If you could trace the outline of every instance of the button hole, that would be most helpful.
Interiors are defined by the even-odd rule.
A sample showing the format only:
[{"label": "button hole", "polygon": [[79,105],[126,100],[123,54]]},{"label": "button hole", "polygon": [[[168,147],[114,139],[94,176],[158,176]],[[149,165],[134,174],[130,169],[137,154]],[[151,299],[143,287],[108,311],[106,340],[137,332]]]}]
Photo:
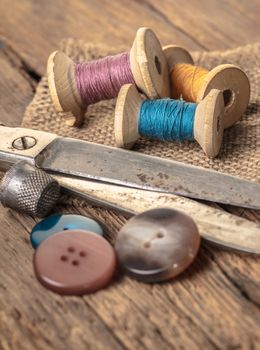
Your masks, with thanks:
[{"label": "button hole", "polygon": [[68,257],[64,255],[63,254],[60,258],[60,260],[65,262],[66,261],[68,260]]},{"label": "button hole", "polygon": [[68,247],[68,250],[67,248],[68,252],[72,253],[75,252],[75,248],[73,247]]},{"label": "button hole", "polygon": [[165,235],[161,232],[158,232],[156,236],[158,237],[156,238],[163,238],[164,236]]},{"label": "button hole", "polygon": [[145,248],[150,248],[151,247],[151,243],[149,242],[145,242],[144,245]]}]

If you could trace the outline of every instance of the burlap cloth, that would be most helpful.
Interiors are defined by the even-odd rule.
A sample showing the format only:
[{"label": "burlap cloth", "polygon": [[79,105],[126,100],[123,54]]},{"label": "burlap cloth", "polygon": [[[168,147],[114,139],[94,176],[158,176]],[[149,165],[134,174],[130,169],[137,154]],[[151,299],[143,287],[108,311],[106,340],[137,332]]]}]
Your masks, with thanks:
[{"label": "burlap cloth", "polygon": [[[238,65],[244,69],[249,78],[251,86],[251,94],[250,103],[241,120],[232,127],[224,132],[224,138],[219,156],[213,160],[206,157],[199,145],[195,142],[180,143],[176,142],[163,142],[148,140],[140,140],[136,143],[134,151],[142,152],[191,164],[197,165],[238,176],[253,181],[259,182],[260,176],[259,168],[260,164],[260,98],[259,94],[260,78],[260,43],[258,43],[223,52],[194,52],[192,55],[196,64],[210,69],[222,63],[230,63]],[[50,97],[48,89],[47,78],[44,76],[39,84],[34,98],[26,110],[22,125],[25,127],[52,132],[63,136],[67,136],[109,145],[114,145],[114,109],[116,100],[104,101],[89,107],[82,128],[69,127],[64,123],[63,114],[56,112]],[[91,60],[122,51],[126,48],[111,48],[101,45],[86,43],[79,40],[68,39],[61,42],[60,48],[75,60]],[[84,206],[86,212],[106,221],[111,212],[94,209],[81,201],[77,201],[77,205]],[[71,204],[71,199],[66,202]]]}]

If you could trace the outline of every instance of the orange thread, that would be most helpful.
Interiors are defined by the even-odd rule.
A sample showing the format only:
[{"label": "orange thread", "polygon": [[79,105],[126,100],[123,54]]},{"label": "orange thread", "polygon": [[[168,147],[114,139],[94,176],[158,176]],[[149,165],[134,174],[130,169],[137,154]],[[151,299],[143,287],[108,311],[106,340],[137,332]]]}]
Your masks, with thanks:
[{"label": "orange thread", "polygon": [[170,73],[171,89],[171,94],[172,98],[177,99],[181,97],[186,101],[191,102],[197,102],[197,97],[205,78],[209,71],[201,67],[195,66],[188,64],[175,64],[172,69]]}]

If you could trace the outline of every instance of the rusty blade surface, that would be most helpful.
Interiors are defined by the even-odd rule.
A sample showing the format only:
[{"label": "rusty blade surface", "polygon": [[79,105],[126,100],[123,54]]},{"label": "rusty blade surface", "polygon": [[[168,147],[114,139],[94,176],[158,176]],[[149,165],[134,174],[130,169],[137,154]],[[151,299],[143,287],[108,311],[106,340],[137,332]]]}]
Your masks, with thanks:
[{"label": "rusty blade surface", "polygon": [[204,239],[227,248],[258,254],[260,254],[260,224],[241,218],[219,209],[200,203],[196,201],[171,194],[119,186],[83,179],[65,176],[56,175],[55,178],[67,193],[76,195],[95,205],[103,206],[120,211],[123,213],[131,216],[153,208],[164,207],[171,208],[182,211],[191,216],[198,226],[200,234]]},{"label": "rusty blade surface", "polygon": [[255,209],[260,209],[260,184],[254,183],[214,171],[199,167],[193,166],[170,160],[150,156],[137,152],[120,149],[73,139],[59,137],[49,144],[35,159],[37,165],[49,172],[56,174],[61,174],[100,181],[107,183],[116,184],[123,186],[167,193],[177,194],[182,196]]}]

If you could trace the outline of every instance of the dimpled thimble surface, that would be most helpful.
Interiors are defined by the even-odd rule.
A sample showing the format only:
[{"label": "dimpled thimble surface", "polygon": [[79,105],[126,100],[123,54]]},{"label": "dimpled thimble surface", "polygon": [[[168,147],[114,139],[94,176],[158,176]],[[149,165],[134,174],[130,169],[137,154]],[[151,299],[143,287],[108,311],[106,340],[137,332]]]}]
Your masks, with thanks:
[{"label": "dimpled thimble surface", "polygon": [[40,169],[25,161],[21,161],[14,164],[6,173],[0,185],[0,199],[3,205],[5,206],[30,215],[42,217],[46,215],[51,210],[58,200],[60,196],[60,187],[57,181],[48,174]]},{"label": "dimpled thimble surface", "polygon": [[146,282],[156,282],[168,280],[179,274],[187,268],[194,259],[198,251],[200,244],[200,236],[196,225],[190,217],[176,210],[163,208],[159,208],[146,211],[130,219],[122,228],[118,235],[115,246],[119,261],[121,266],[127,274],[139,280]]}]

